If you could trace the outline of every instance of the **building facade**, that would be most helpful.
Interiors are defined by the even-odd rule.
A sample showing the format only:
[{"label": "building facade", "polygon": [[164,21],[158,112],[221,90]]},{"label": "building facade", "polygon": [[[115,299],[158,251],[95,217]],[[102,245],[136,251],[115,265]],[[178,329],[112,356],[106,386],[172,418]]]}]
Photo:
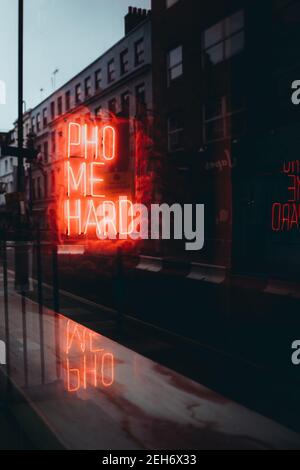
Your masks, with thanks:
[{"label": "building facade", "polygon": [[[161,150],[166,157],[162,174],[164,199],[171,202],[196,202],[205,204],[205,247],[200,253],[192,255],[194,261],[241,272],[271,272],[280,277],[287,271],[295,272],[299,259],[294,250],[299,238],[297,230],[291,230],[285,225],[282,230],[272,227],[272,206],[287,195],[288,180],[282,181],[282,170],[284,162],[297,160],[298,139],[300,119],[299,108],[293,106],[290,98],[292,81],[299,77],[299,56],[296,45],[299,40],[300,4],[298,0],[267,0],[263,2],[242,0],[214,0],[207,2],[192,0],[152,0],[153,39],[153,73],[154,107],[157,113],[158,128],[162,129]],[[181,247],[168,245],[164,253],[169,256],[188,257]]]}]

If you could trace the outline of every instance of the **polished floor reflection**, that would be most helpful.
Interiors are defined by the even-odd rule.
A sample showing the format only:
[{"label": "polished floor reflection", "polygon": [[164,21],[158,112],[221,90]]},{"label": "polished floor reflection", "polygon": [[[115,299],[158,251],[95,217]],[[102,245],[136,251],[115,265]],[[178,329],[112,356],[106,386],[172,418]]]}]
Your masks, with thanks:
[{"label": "polished floor reflection", "polygon": [[[1,291],[0,330],[0,339],[6,345],[6,365],[0,365],[1,381],[7,376],[6,387],[1,388],[0,400],[16,410],[18,417],[28,428],[33,442],[36,436],[36,429],[31,431],[32,418],[28,418],[30,409],[61,446],[68,449],[180,449],[243,449],[300,448],[300,436],[289,430],[267,419],[152,361],[84,327],[33,302],[14,291],[13,278],[8,275],[7,290]],[[48,442],[34,444],[43,447],[52,447]],[[4,280],[0,278],[0,286]]]}]

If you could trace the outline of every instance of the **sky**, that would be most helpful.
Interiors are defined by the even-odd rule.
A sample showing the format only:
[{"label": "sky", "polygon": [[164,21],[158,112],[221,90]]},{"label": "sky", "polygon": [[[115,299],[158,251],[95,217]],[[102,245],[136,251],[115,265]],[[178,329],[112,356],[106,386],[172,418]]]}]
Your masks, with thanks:
[{"label": "sky", "polygon": [[[128,10],[128,6],[134,6],[142,8],[150,8],[151,0],[24,0],[24,98],[28,109],[35,106],[53,92],[51,79],[53,71],[58,68],[59,72],[56,76],[56,88],[58,88],[98,57],[116,42],[124,35],[124,17]],[[0,0],[0,130],[7,130],[12,128],[13,123],[17,117],[17,68],[18,52],[17,48],[18,0]],[[5,85],[5,105],[3,93],[3,81]]]}]

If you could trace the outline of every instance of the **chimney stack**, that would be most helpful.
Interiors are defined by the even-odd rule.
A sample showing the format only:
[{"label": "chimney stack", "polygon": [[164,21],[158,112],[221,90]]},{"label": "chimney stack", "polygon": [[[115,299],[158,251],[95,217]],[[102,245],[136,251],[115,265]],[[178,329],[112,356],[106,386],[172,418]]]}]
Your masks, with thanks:
[{"label": "chimney stack", "polygon": [[129,6],[127,15],[125,17],[125,36],[149,16],[152,10],[148,10]]}]

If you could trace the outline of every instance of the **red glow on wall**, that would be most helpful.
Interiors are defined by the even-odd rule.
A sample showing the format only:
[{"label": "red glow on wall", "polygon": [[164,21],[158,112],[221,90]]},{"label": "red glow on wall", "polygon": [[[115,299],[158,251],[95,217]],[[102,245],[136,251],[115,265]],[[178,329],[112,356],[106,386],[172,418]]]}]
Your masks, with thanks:
[{"label": "red glow on wall", "polygon": [[111,352],[105,351],[101,344],[101,336],[70,320],[67,321],[65,340],[65,352],[66,358],[65,362],[66,386],[68,392],[76,392],[80,390],[85,390],[89,387],[101,388],[102,387],[106,388],[113,385],[115,377],[115,361],[114,356]]}]

